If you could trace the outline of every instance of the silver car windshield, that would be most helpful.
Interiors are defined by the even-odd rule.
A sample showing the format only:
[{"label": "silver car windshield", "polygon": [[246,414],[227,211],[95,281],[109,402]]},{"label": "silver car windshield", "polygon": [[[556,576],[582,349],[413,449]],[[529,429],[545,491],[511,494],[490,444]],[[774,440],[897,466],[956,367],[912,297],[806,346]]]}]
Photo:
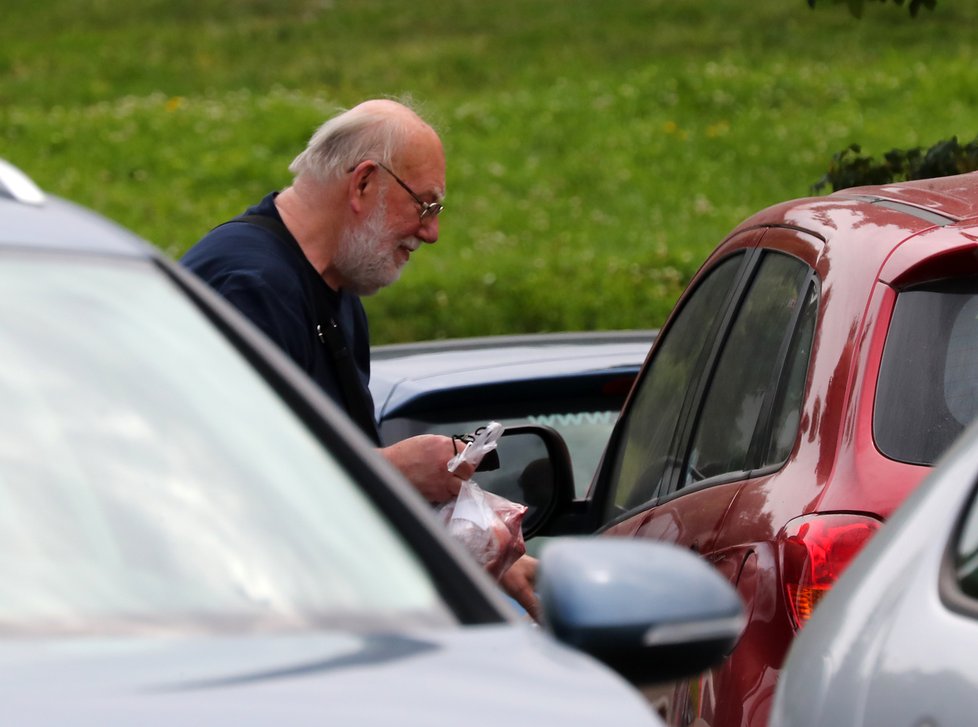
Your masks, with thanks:
[{"label": "silver car windshield", "polygon": [[97,633],[138,630],[306,628],[335,620],[389,618],[442,622],[450,618],[424,566],[318,440],[173,283],[151,265],[115,261],[5,256],[0,265],[0,472],[0,631],[20,633]]}]

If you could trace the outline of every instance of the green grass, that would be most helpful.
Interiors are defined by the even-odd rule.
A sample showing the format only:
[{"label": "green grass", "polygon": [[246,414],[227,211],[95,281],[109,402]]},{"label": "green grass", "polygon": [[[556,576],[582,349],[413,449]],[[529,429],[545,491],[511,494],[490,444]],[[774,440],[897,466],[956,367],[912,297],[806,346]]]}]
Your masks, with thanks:
[{"label": "green grass", "polygon": [[208,229],[289,180],[287,165],[315,127],[334,110],[373,96],[411,96],[441,131],[449,159],[448,194],[439,243],[416,254],[400,282],[367,301],[375,342],[525,331],[658,326],[703,258],[731,227],[759,208],[808,193],[835,152],[856,141],[870,154],[978,135],[978,60],[973,42],[978,6],[967,0],[940,0],[937,9],[910,20],[905,8],[870,2],[861,21],[831,3],[810,10],[804,0],[465,0],[418,4],[378,0],[33,0],[7,0],[0,25],[0,155],[28,171],[45,189],[88,205],[129,226],[176,258]]}]

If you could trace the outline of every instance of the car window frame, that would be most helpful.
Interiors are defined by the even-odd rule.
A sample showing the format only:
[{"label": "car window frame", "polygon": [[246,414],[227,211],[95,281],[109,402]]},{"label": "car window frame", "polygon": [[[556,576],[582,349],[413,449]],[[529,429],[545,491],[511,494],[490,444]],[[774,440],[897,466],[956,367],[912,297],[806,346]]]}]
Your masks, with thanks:
[{"label": "car window frame", "polygon": [[967,496],[961,501],[960,508],[948,537],[939,569],[937,587],[939,596],[944,606],[953,612],[972,620],[978,620],[978,596],[971,595],[964,590],[959,577],[957,564],[960,543],[969,521],[975,518],[978,511],[978,481],[969,488]]},{"label": "car window frame", "polygon": [[[811,286],[815,285],[815,319],[812,335],[816,339],[822,299],[820,278],[811,261],[780,247],[768,247],[761,243],[766,230],[744,232],[757,235],[753,246],[743,245],[723,256],[710,261],[709,271],[714,271],[721,263],[738,254],[745,255],[729,291],[723,308],[709,334],[711,340],[704,350],[703,365],[697,367],[696,376],[685,393],[680,416],[668,455],[682,461],[655,495],[644,502],[612,517],[606,515],[613,494],[610,479],[618,448],[623,446],[624,430],[635,393],[642,385],[655,358],[659,340],[665,340],[682,309],[677,307],[662,330],[645,365],[639,375],[613,431],[601,465],[596,475],[589,510],[594,530],[601,532],[652,508],[688,493],[722,484],[776,472],[790,459],[790,454],[781,462],[735,472],[723,473],[681,488],[679,474],[687,462],[697,419],[702,408],[732,326],[764,258],[770,254],[786,255],[800,262],[807,270],[798,285],[799,301],[792,315],[789,335],[785,335],[779,348],[779,362],[771,376],[778,386],[765,400],[755,428],[748,455],[748,463],[755,461],[762,448],[768,444],[772,430],[771,418],[787,373],[785,369],[786,358],[796,338],[805,306],[804,301]],[[683,296],[680,305],[685,306],[707,276],[703,274],[695,287]],[[811,350],[802,385],[802,401],[807,390],[811,365]]]},{"label": "car window frame", "polygon": [[[733,305],[743,294],[746,276],[752,268],[751,260],[757,254],[753,247],[759,237],[757,231],[744,232],[745,244],[709,262],[709,267],[704,266],[694,284],[683,295],[656,339],[649,356],[638,375],[613,429],[593,483],[587,510],[592,529],[602,531],[654,506],[663,496],[671,491],[671,483],[659,487],[656,494],[641,504],[611,518],[607,516],[613,491],[609,481],[620,447],[624,446],[623,437],[636,394],[643,385],[655,361],[661,341],[668,340],[671,330],[701,286],[718,267],[736,256],[742,256],[725,297],[724,302],[707,335],[708,341],[701,354],[703,361],[709,363],[715,355],[717,338],[730,323],[729,319]],[[696,376],[687,390],[680,408],[679,420],[666,456],[674,456],[687,433],[690,411],[696,396],[689,397],[690,390],[698,391],[705,369],[703,365],[695,366]]]},{"label": "car window frame", "polygon": [[[695,425],[700,419],[734,325],[765,260],[772,255],[781,255],[797,261],[804,269],[799,268],[797,287],[798,299],[778,348],[776,363],[772,368],[771,378],[757,416],[745,459],[748,466],[744,469],[727,471],[701,480],[690,485],[684,485],[675,478],[673,486],[663,499],[715,485],[742,480],[775,472],[785,465],[790,453],[782,461],[756,465],[770,445],[773,428],[773,417],[776,403],[780,401],[785,393],[783,389],[789,376],[786,370],[787,357],[797,339],[808,293],[813,286],[815,290],[815,319],[812,335],[817,327],[818,305],[822,297],[817,272],[804,260],[780,249],[760,248],[755,250],[744,285],[723,330],[709,363],[710,368],[701,379],[702,388],[698,392],[696,411],[685,434],[682,463],[678,471],[686,470],[697,429]],[[811,361],[809,352],[806,374],[800,386],[804,390]]]}]

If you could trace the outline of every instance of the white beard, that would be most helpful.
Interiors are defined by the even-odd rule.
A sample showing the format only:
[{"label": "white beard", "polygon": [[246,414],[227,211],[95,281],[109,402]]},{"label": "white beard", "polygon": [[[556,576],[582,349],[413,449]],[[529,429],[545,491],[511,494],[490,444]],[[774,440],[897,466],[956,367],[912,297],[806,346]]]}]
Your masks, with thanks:
[{"label": "white beard", "polygon": [[397,247],[406,246],[415,251],[421,242],[415,238],[393,241],[390,229],[385,225],[386,211],[386,201],[382,198],[373,212],[358,228],[346,231],[341,237],[338,251],[333,264],[344,280],[343,288],[359,296],[368,296],[393,283],[400,277],[403,264],[398,261],[395,255]]}]

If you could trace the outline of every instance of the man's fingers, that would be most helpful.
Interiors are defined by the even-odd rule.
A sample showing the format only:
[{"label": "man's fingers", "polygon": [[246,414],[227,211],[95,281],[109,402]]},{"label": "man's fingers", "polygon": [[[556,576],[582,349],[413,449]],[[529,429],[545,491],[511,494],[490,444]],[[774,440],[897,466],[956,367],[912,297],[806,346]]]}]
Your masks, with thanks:
[{"label": "man's fingers", "polygon": [[475,467],[469,462],[461,462],[455,469],[453,473],[455,477],[464,480],[471,479],[475,471]]}]

